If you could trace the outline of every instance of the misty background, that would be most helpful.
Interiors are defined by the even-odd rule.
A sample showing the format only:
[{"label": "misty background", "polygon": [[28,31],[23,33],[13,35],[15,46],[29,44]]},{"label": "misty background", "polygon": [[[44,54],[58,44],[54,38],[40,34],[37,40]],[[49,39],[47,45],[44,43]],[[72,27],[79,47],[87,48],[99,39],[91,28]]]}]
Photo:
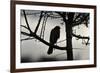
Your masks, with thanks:
[{"label": "misty background", "polygon": [[[67,57],[66,50],[62,50],[54,49],[53,53],[50,55],[47,54],[47,49],[48,51],[49,46],[46,45],[38,40],[34,38],[34,39],[29,40],[25,40],[21,41],[21,53],[20,51],[21,55],[21,61],[22,63],[31,62],[39,62],[54,61],[67,61]],[[66,25],[62,24],[62,20],[60,18],[56,19],[54,19],[48,18],[46,24],[44,35],[44,41],[45,39],[48,43],[49,41],[50,33],[52,29],[56,26],[60,26],[61,30],[60,28],[60,37],[57,42],[58,42],[57,44],[59,46],[66,46],[66,41],[60,42],[60,44],[59,41],[65,40],[66,38],[65,26]],[[89,58],[89,45],[85,46],[87,45],[81,44],[84,43],[84,41],[80,39],[78,41],[77,38],[73,37],[72,40],[73,54],[74,60],[88,60]],[[32,10],[25,10],[28,22],[32,31],[34,31],[37,25],[39,18],[39,14],[37,14],[41,12],[40,11]],[[76,26],[73,28],[73,32],[74,32],[79,35],[85,36],[89,36],[89,28],[87,28],[83,23],[82,25]],[[21,9],[20,18],[21,23],[20,21],[21,26],[22,25],[25,25],[26,27],[26,24],[24,16],[22,11]],[[43,19],[39,27],[37,34],[38,36],[40,35]],[[26,36],[21,34],[21,38],[19,39],[24,39],[29,37],[30,36]],[[21,27],[21,31],[29,32],[25,29],[25,28]],[[34,14],[34,15],[32,14],[33,12]]]}]

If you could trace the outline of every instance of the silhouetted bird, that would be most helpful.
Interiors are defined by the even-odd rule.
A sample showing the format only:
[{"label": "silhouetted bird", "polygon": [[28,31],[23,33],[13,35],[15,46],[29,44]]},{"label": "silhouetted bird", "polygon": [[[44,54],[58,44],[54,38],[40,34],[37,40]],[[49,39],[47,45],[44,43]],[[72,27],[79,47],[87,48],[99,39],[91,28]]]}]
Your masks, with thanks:
[{"label": "silhouetted bird", "polygon": [[[61,27],[58,26],[54,27],[51,31],[50,36],[50,40],[49,40],[51,45],[54,45],[57,41],[60,36],[60,28]],[[53,52],[53,48],[54,47],[50,46],[47,53],[50,54],[54,53]]]}]

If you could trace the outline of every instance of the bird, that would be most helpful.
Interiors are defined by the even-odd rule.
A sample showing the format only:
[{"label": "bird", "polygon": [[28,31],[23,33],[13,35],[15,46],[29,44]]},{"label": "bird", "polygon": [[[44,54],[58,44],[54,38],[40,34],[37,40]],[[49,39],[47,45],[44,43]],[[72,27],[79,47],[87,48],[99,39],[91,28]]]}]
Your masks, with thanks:
[{"label": "bird", "polygon": [[[54,45],[60,37],[60,26],[56,26],[51,30],[50,34],[50,38],[49,41],[51,45]],[[48,56],[49,55],[53,53],[53,47],[51,46],[49,46],[49,48],[47,52]]]}]

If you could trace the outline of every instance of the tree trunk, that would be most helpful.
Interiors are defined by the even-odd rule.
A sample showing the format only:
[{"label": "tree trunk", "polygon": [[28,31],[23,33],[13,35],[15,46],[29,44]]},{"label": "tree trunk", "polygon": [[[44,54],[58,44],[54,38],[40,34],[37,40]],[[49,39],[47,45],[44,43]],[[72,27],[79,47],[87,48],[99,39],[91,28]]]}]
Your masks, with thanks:
[{"label": "tree trunk", "polygon": [[[58,11],[58,13],[63,19],[63,20],[65,23],[66,37],[67,38],[66,41],[66,47],[67,45],[66,49],[67,55],[67,60],[73,60],[73,56],[72,43],[72,26],[74,15],[76,13],[71,13],[71,12],[67,14],[65,13],[67,12],[59,13]],[[68,19],[66,19],[66,14],[67,16]]]},{"label": "tree trunk", "polygon": [[65,23],[66,29],[66,33],[67,41],[66,39],[67,43],[66,41],[67,45],[67,51],[66,49],[67,53],[67,60],[73,60],[73,56],[72,43],[72,26],[74,15],[74,13],[69,13],[68,15],[68,19]]},{"label": "tree trunk", "polygon": [[67,29],[66,35],[67,39],[67,60],[73,60],[73,56],[72,43],[72,34],[71,36],[72,31],[72,27],[68,26],[65,27],[69,27]]}]

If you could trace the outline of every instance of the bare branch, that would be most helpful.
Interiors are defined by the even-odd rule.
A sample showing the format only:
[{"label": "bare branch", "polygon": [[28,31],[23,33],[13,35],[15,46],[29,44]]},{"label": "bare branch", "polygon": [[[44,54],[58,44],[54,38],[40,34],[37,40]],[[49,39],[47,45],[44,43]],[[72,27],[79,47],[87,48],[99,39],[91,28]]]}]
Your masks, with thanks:
[{"label": "bare branch", "polygon": [[22,25],[20,26],[23,27],[29,30],[26,26]]},{"label": "bare branch", "polygon": [[21,39],[21,41],[27,40],[31,40],[36,38],[32,38],[28,37],[28,38]]},{"label": "bare branch", "polygon": [[89,41],[89,37],[81,36],[82,35],[77,35],[73,33],[72,34],[73,36],[79,39],[88,39]]},{"label": "bare branch", "polygon": [[43,43],[48,46],[52,46],[52,47],[57,49],[60,50],[66,50],[66,47],[60,47],[56,45],[53,45],[42,39],[34,33],[29,34],[29,33],[24,32],[20,32],[24,35],[33,37],[37,39]]},{"label": "bare branch", "polygon": [[27,28],[30,32],[32,32],[29,26],[27,19],[25,12],[25,10],[23,10],[24,17],[26,22]]},{"label": "bare branch", "polygon": [[38,23],[36,27],[35,32],[36,33],[39,27],[41,20],[43,16],[42,13],[43,15],[43,11],[41,11],[40,17],[38,21]]},{"label": "bare branch", "polygon": [[89,13],[88,15],[86,15],[82,17],[81,17],[79,21],[73,21],[73,27],[79,25],[81,25],[85,20],[86,22],[87,17],[89,17]]},{"label": "bare branch", "polygon": [[73,22],[75,22],[81,15],[81,13],[80,13],[74,18]]}]

